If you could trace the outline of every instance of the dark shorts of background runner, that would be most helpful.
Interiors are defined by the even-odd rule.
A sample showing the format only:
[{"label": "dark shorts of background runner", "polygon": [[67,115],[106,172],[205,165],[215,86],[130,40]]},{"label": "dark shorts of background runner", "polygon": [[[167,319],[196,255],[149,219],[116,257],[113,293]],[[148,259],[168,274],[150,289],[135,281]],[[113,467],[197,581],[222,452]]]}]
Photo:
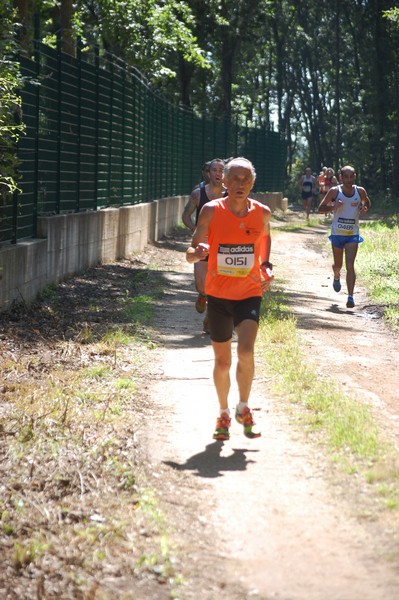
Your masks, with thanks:
[{"label": "dark shorts of background runner", "polygon": [[340,235],[331,235],[330,234],[329,239],[334,247],[341,249],[343,249],[346,244],[351,243],[360,243],[364,241],[364,239],[359,235],[348,236]]},{"label": "dark shorts of background runner", "polygon": [[252,320],[259,324],[259,315],[261,302],[262,298],[259,296],[251,297],[241,300],[227,300],[207,295],[207,315],[209,320],[210,336],[212,341],[217,342],[225,342],[231,339],[234,328],[244,320]]},{"label": "dark shorts of background runner", "polygon": [[301,195],[303,200],[306,200],[312,198],[313,194],[312,191],[308,192],[304,192],[302,191]]}]

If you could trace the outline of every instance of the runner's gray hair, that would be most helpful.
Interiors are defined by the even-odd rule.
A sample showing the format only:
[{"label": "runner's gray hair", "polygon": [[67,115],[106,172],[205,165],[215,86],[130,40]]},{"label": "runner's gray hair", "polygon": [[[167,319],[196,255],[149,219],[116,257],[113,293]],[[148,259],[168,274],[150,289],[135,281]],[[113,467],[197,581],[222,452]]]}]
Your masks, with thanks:
[{"label": "runner's gray hair", "polygon": [[253,177],[254,182],[256,178],[256,172],[253,163],[244,157],[237,157],[229,160],[225,165],[224,172],[224,176],[227,178],[229,174],[230,169],[235,166],[243,166],[250,169]]}]

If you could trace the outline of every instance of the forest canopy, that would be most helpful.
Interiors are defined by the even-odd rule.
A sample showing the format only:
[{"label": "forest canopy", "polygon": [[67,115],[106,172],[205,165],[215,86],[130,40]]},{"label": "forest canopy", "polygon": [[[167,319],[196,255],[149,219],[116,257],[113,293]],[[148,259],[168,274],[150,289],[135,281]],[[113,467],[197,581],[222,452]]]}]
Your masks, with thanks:
[{"label": "forest canopy", "polygon": [[[354,165],[362,182],[374,196],[378,194],[387,203],[399,203],[399,73],[398,64],[399,42],[399,3],[385,0],[77,0],[16,0],[5,3],[17,10],[18,33],[22,52],[33,53],[34,13],[39,14],[40,38],[48,44],[55,44],[57,31],[62,31],[62,51],[74,54],[78,37],[85,48],[99,47],[100,51],[114,54],[142,72],[152,85],[173,102],[188,106],[200,114],[216,115],[261,127],[278,129],[286,138],[288,146],[287,177],[296,177],[308,163],[315,172],[325,164],[337,170],[344,162]],[[14,36],[14,26],[1,35]]]}]

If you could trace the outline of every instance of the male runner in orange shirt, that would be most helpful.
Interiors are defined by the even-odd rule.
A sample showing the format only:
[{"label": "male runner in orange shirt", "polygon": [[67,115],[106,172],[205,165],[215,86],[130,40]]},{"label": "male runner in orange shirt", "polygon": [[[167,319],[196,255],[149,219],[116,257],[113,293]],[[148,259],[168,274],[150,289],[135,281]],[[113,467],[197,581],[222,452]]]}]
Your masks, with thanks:
[{"label": "male runner in orange shirt", "polygon": [[224,183],[228,193],[227,197],[214,200],[203,206],[191,244],[185,255],[189,263],[195,263],[208,256],[208,270],[205,286],[208,302],[208,313],[211,340],[215,358],[213,376],[220,407],[220,412],[213,437],[218,440],[229,440],[230,415],[228,404],[228,396],[230,388],[231,346],[233,329],[237,334],[237,368],[236,375],[240,398],[235,413],[236,420],[244,426],[244,434],[251,439],[262,435],[256,428],[248,402],[254,374],[254,347],[257,334],[262,293],[269,288],[272,266],[269,261],[271,244],[270,237],[270,224],[271,212],[268,207],[248,197],[255,181],[256,174],[252,162],[240,157],[227,162],[224,173]]}]

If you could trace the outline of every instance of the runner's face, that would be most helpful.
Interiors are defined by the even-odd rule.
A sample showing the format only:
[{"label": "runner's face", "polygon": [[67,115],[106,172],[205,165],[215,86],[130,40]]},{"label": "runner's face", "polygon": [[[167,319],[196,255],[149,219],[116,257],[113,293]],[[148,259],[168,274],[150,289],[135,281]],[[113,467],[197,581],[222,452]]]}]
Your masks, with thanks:
[{"label": "runner's face", "polygon": [[253,176],[250,168],[240,165],[231,167],[231,168],[224,182],[227,189],[228,189],[228,196],[236,199],[246,199],[248,196],[253,186],[254,182]]},{"label": "runner's face", "polygon": [[221,185],[223,178],[224,165],[221,163],[213,163],[210,169],[210,183],[214,185]]},{"label": "runner's face", "polygon": [[202,179],[206,182],[204,183],[209,183],[209,167],[207,167],[202,170]]},{"label": "runner's face", "polygon": [[354,183],[356,175],[354,171],[346,170],[344,170],[341,174],[341,180],[345,187],[346,186],[352,186]]}]

